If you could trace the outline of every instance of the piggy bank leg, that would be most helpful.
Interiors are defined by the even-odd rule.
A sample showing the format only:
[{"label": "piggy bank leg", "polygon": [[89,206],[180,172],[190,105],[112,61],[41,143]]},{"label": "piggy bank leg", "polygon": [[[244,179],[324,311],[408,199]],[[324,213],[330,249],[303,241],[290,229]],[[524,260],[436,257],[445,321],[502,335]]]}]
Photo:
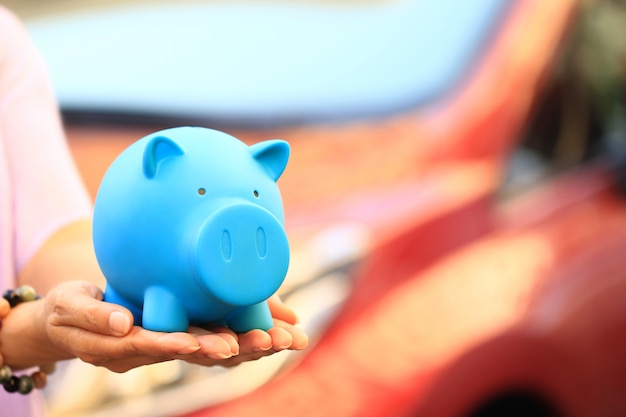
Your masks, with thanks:
[{"label": "piggy bank leg", "polygon": [[130,310],[133,316],[134,321],[134,325],[141,325],[142,315],[141,308],[130,302],[116,292],[111,286],[107,285],[105,290],[104,295],[103,301],[120,305],[125,307]]},{"label": "piggy bank leg", "polygon": [[189,321],[187,312],[180,300],[173,294],[166,289],[158,286],[154,286],[146,289],[144,296],[144,300],[142,326],[148,330],[164,332],[186,332],[189,326]]},{"label": "piggy bank leg", "polygon": [[228,327],[238,333],[243,333],[255,329],[260,329],[266,331],[273,327],[273,320],[267,303],[266,301],[253,305],[239,308],[227,316],[226,320]]}]

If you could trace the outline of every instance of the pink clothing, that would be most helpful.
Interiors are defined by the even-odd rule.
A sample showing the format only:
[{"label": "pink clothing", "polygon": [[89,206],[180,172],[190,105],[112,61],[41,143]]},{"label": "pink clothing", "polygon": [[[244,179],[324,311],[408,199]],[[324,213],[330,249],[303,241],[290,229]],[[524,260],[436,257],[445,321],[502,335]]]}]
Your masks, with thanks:
[{"label": "pink clothing", "polygon": [[[91,216],[91,203],[74,165],[68,150],[45,66],[22,26],[12,14],[0,6],[0,289],[15,287],[15,276],[48,237],[67,223]],[[0,388],[0,414],[15,417],[42,416],[42,409],[38,395],[7,394]]]}]

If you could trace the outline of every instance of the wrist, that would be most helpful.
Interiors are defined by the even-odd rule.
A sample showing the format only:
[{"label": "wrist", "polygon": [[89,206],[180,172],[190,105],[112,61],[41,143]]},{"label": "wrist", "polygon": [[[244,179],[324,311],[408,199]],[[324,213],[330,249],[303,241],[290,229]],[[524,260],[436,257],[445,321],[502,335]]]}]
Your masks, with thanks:
[{"label": "wrist", "polygon": [[[35,292],[33,288],[25,285],[15,290],[7,290],[0,300],[0,329],[5,326],[5,331],[0,333],[0,383],[8,393],[28,394],[35,388],[41,389],[45,387],[47,382],[47,374],[53,371],[54,367],[46,360],[31,353],[35,352],[42,352],[37,346],[39,341],[36,335],[45,333],[45,329],[40,334],[38,325],[42,318],[45,323],[45,316],[40,316],[44,310],[42,301],[36,302],[40,298]],[[30,374],[21,374],[17,375],[13,373],[14,368],[24,368],[31,367],[29,361],[36,361],[40,369]],[[19,333],[15,332],[22,324],[26,324]],[[17,345],[13,340],[20,340],[19,350]],[[28,305],[28,307],[16,308],[20,305]],[[14,314],[10,314],[12,310],[17,310]],[[34,313],[26,316],[23,313]],[[13,338],[16,334],[20,338]],[[23,358],[27,360],[22,363]],[[9,364],[14,364],[12,368]]]},{"label": "wrist", "polygon": [[22,303],[12,308],[9,314],[2,319],[2,326],[0,330],[0,353],[4,363],[15,370],[30,368],[36,366],[47,366],[61,360],[70,359],[71,355],[55,345],[47,335],[45,302],[42,298],[31,302]]}]

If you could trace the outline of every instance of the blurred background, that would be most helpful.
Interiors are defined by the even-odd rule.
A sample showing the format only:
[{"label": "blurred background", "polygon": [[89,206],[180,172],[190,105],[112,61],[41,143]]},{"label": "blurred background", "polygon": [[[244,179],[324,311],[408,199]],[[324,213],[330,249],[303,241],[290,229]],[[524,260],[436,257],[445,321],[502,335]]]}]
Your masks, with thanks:
[{"label": "blurred background", "polygon": [[626,30],[625,0],[493,0],[474,2],[412,0],[276,1],[13,1],[2,2],[22,18],[48,64],[65,123],[71,148],[92,197],[108,165],[128,144],[160,128],[190,124],[225,130],[248,143],[278,137],[292,144],[292,160],[280,181],[293,255],[289,273],[280,294],[302,315],[302,325],[313,338],[306,352],[280,354],[232,369],[204,369],[176,362],[141,368],[119,375],[74,361],[64,364],[47,393],[50,416],[86,416],[263,415],[283,399],[289,404],[278,415],[418,415],[459,416],[522,415],[625,416],[626,353],[606,347],[624,346],[625,309],[611,309],[626,288],[621,260],[625,241],[626,214],[618,189],[626,190]]}]

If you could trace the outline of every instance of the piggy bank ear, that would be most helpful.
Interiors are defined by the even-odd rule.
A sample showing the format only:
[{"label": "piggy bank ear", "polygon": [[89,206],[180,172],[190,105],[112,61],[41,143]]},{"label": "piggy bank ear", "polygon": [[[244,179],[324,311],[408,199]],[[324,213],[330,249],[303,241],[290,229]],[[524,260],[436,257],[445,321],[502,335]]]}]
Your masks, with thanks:
[{"label": "piggy bank ear", "polygon": [[249,147],[249,150],[252,155],[266,170],[271,178],[275,181],[280,177],[286,167],[290,153],[290,147],[287,142],[280,140],[269,140],[254,144]]},{"label": "piggy bank ear", "polygon": [[144,174],[147,178],[151,179],[155,177],[162,161],[168,158],[183,155],[184,153],[183,149],[174,141],[164,136],[156,136],[149,141],[144,151],[143,158],[143,168]]}]

